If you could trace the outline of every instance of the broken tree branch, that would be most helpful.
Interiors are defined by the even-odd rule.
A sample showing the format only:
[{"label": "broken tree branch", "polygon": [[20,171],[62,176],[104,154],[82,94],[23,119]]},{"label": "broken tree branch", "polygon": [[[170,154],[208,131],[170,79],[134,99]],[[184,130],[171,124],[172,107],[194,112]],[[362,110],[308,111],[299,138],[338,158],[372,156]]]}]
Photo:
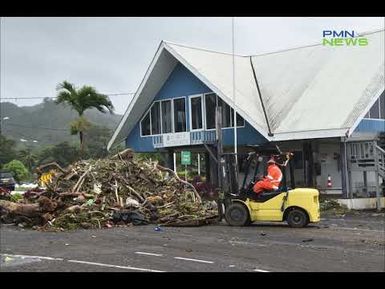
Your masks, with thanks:
[{"label": "broken tree branch", "polygon": [[190,183],[186,181],[181,179],[174,171],[168,168],[166,168],[158,164],[157,163],[157,168],[163,171],[166,171],[174,175],[177,180],[186,185],[190,187],[193,191],[199,203],[203,202],[202,201],[200,196],[193,185]]},{"label": "broken tree branch", "polygon": [[[75,185],[72,190],[72,193],[77,192],[78,192],[78,189],[79,191],[81,185],[79,185],[79,184],[83,182],[83,180],[87,174],[91,171],[92,167],[91,164],[88,169],[88,170],[85,171],[79,179],[77,183]],[[79,188],[77,187],[79,186]]]}]

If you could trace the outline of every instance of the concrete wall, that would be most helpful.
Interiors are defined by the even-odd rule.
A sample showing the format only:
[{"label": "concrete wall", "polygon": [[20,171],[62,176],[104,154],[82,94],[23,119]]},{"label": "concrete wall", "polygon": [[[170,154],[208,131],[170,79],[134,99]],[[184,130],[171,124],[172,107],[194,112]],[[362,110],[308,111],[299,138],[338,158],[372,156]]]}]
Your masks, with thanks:
[{"label": "concrete wall", "polygon": [[[367,209],[375,209],[377,208],[376,203],[376,198],[361,198],[357,199],[337,199],[337,201],[340,205],[344,205],[348,207],[348,209],[354,209],[358,210]],[[385,197],[381,197],[380,204],[381,204],[381,208],[385,208]]]}]

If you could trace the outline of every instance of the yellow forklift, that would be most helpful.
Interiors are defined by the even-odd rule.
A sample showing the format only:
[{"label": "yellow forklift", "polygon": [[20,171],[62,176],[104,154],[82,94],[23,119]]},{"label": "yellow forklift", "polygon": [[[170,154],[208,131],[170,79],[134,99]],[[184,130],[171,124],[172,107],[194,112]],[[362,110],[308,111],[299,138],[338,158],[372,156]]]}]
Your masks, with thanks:
[{"label": "yellow forklift", "polygon": [[[232,226],[245,226],[257,221],[278,222],[286,221],[289,226],[296,228],[304,227],[311,223],[315,223],[320,221],[319,191],[313,188],[295,188],[294,170],[292,161],[293,156],[292,152],[282,153],[277,146],[273,147],[256,147],[247,155],[227,153],[223,153],[220,159],[221,177],[221,183],[222,193],[219,200],[219,209],[220,219],[224,217],[227,223]],[[277,191],[265,191],[257,195],[253,190],[254,185],[265,173],[267,160],[274,157],[283,174],[283,178],[280,186]],[[242,163],[241,165],[244,174],[241,186],[239,184],[240,175],[238,162]],[[289,181],[288,183],[287,177],[289,173]]]}]

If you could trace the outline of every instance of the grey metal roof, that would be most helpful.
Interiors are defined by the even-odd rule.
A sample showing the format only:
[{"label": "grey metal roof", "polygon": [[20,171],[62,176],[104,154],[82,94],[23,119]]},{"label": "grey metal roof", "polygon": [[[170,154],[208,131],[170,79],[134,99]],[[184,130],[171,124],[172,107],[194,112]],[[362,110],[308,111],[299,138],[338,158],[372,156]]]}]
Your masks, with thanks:
[{"label": "grey metal roof", "polygon": [[[269,140],[306,139],[350,135],[374,102],[384,90],[384,30],[360,35],[368,38],[369,44],[365,46],[348,46],[332,47],[320,45],[314,45],[254,56],[240,56],[200,49],[172,43],[162,42],[138,90],[108,145],[108,149],[115,143],[124,139],[129,133],[164,82],[172,71],[178,60],[230,105],[256,129]],[[261,97],[258,93],[253,76],[250,57],[252,61],[261,91]],[[235,68],[235,95],[233,95],[233,60]],[[266,109],[267,120],[263,114],[261,98]],[[271,128],[274,136],[269,136],[267,121]]]}]

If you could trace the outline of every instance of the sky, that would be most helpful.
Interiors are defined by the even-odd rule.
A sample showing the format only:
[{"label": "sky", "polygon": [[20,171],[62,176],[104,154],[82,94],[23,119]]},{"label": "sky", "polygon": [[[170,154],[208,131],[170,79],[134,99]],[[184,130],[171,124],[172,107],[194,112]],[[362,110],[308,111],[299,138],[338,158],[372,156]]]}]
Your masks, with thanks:
[{"label": "sky", "polygon": [[[43,99],[17,99],[33,97],[55,97],[57,84],[65,80],[69,81],[77,86],[88,85],[94,86],[101,93],[109,94],[132,93],[136,91],[153,57],[160,42],[164,40],[214,50],[231,53],[233,49],[232,42],[232,17],[129,17],[125,18],[69,17],[11,18],[1,17],[1,101],[10,101],[20,106],[27,106],[40,103]],[[266,18],[262,17],[234,17],[234,54],[251,55],[269,52],[321,42],[323,30],[353,30],[358,33],[385,28],[385,18],[381,17],[285,17]],[[114,104],[116,113],[123,114],[133,95],[111,95],[110,98]]]}]

